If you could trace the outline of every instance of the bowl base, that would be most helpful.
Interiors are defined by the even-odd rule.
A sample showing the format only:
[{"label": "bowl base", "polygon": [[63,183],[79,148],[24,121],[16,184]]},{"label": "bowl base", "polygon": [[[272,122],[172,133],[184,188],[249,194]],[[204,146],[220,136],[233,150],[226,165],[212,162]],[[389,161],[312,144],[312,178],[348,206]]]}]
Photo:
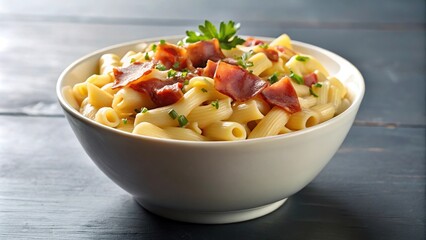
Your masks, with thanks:
[{"label": "bowl base", "polygon": [[284,204],[287,198],[278,201],[273,203],[253,208],[234,211],[218,212],[196,212],[182,211],[155,206],[142,201],[136,197],[135,199],[142,207],[151,212],[157,215],[174,220],[193,223],[210,224],[222,224],[239,222],[254,219],[268,214],[274,211]]}]

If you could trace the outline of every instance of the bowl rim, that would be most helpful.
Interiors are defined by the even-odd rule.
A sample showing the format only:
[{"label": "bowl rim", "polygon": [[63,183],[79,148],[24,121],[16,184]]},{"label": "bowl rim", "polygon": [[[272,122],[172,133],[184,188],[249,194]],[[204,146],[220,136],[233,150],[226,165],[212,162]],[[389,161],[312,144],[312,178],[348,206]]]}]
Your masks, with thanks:
[{"label": "bowl rim", "polygon": [[[353,100],[348,108],[338,115],[326,121],[311,127],[284,134],[251,139],[247,139],[232,141],[196,141],[169,139],[165,139],[147,136],[139,135],[106,126],[82,115],[66,101],[62,94],[63,82],[66,76],[71,70],[91,57],[117,49],[132,46],[136,44],[158,42],[159,40],[174,41],[185,38],[183,35],[172,35],[170,36],[144,38],[112,45],[96,50],[81,57],[74,61],[63,70],[58,78],[56,85],[56,94],[63,111],[64,111],[80,121],[93,127],[102,129],[117,134],[139,140],[151,141],[155,143],[167,144],[207,146],[207,145],[216,146],[220,146],[224,145],[229,146],[252,143],[276,141],[308,134],[319,129],[332,125],[344,118],[348,117],[353,111],[357,112],[365,93],[365,81],[359,70],[350,62],[346,59],[335,53],[315,45],[295,40],[291,40],[293,45],[311,49],[321,53],[333,59],[346,64],[352,69],[355,76],[358,80],[359,94]],[[271,37],[255,36],[251,36],[266,41],[271,41],[276,38]]]}]

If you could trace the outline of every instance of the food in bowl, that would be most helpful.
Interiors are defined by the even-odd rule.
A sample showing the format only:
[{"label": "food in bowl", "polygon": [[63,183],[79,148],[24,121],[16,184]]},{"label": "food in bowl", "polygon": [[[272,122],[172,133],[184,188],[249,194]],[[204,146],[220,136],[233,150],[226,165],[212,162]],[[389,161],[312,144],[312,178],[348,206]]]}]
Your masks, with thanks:
[{"label": "food in bowl", "polygon": [[[345,138],[353,123],[364,95],[364,81],[361,74],[350,62],[331,52],[313,45],[297,41],[291,41],[292,51],[319,61],[330,75],[340,80],[347,90],[341,104],[350,104],[348,108],[332,118],[317,125],[300,130],[274,136],[262,137],[238,141],[191,141],[160,138],[128,133],[133,131],[132,117],[127,117],[127,124],[119,117],[119,126],[115,128],[94,121],[97,111],[86,108],[84,114],[80,113],[80,102],[89,100],[77,100],[73,93],[73,88],[78,85],[95,86],[94,90],[110,91],[108,87],[116,82],[110,82],[100,87],[89,77],[99,70],[99,59],[106,61],[117,61],[113,58],[106,58],[101,56],[123,56],[130,51],[143,53],[152,48],[149,44],[161,44],[163,39],[168,43],[178,43],[183,37],[162,37],[164,38],[145,39],[112,46],[94,52],[76,61],[64,70],[58,80],[56,90],[59,102],[71,127],[82,146],[93,161],[110,179],[134,197],[137,202],[146,209],[158,215],[181,221],[210,224],[239,222],[256,218],[267,214],[275,210],[285,203],[286,199],[300,190],[314,179],[334,155]],[[187,85],[194,84],[193,88],[202,85],[201,89],[211,83],[213,78],[186,84],[184,90]],[[259,41],[271,44],[275,39],[260,37],[254,37]],[[262,105],[255,105],[264,116]],[[114,69],[113,63],[102,69]],[[174,114],[169,111],[166,116],[171,119]],[[223,54],[229,54],[228,49],[222,49]],[[191,129],[188,123],[181,129]],[[152,111],[138,108],[137,112]],[[132,91],[136,97],[140,96],[138,91]],[[295,89],[300,85],[290,82]],[[177,117],[183,114],[175,109]],[[98,75],[109,75],[106,80],[111,81],[111,74]],[[225,41],[222,47],[230,47]],[[228,62],[233,69],[237,65]],[[217,107],[210,103],[204,106]],[[127,131],[117,130],[128,127]],[[303,110],[303,102],[298,99]],[[222,41],[228,38],[221,36]],[[256,121],[252,124],[260,124]],[[131,57],[128,64],[132,62]]]},{"label": "food in bowl", "polygon": [[128,51],[123,57],[112,53],[103,54],[100,58],[98,71],[83,81],[63,89],[69,102],[83,115],[103,125],[144,136],[193,141],[228,141],[250,139],[284,134],[313,126],[326,121],[343,112],[350,104],[344,84],[334,76],[330,76],[327,70],[315,57],[294,50],[289,36],[284,34],[269,42],[253,37],[243,39],[235,35],[238,27],[234,22],[221,23],[219,31],[207,20],[200,28],[201,33],[187,31],[187,37],[176,43],[172,43],[162,40],[149,44],[141,51]]}]

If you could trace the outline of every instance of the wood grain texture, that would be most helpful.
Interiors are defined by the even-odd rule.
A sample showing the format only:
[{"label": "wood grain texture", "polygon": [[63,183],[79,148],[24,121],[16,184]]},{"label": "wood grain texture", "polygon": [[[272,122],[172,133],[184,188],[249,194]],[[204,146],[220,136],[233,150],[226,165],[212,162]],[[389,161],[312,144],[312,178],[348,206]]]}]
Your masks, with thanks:
[{"label": "wood grain texture", "polygon": [[[303,239],[424,240],[425,226],[426,151],[425,147],[426,131],[425,83],[426,69],[426,2],[422,0],[354,1],[324,0],[257,1],[253,0],[179,1],[152,0],[142,1],[111,1],[77,0],[73,1],[33,0],[10,1],[0,0],[0,109],[0,239],[177,239],[182,240],[245,239]],[[56,101],[55,83],[62,70],[76,59],[95,50],[114,44],[142,38],[181,34],[186,30],[195,28],[206,18],[215,22],[231,19],[242,23],[241,34],[275,37],[286,31],[292,38],[328,49],[346,58],[359,68],[366,81],[366,94],[354,126],[339,151],[315,180],[288,200],[284,206],[267,216],[247,222],[224,225],[201,225],[176,222],[153,215],[138,205],[133,198],[108,179],[90,160],[71,131]]]},{"label": "wood grain texture", "polygon": [[100,2],[93,0],[78,0],[59,4],[53,0],[22,0],[17,3],[12,3],[6,0],[0,0],[0,12],[6,20],[60,21],[73,22],[92,22],[112,24],[117,23],[121,24],[166,25],[197,24],[205,19],[216,21],[231,20],[259,25],[264,24],[279,26],[316,27],[320,26],[331,27],[394,27],[421,27],[425,22],[424,16],[425,2],[421,0],[411,0],[405,1],[393,0],[372,2],[368,0],[350,1],[328,0],[323,1],[309,0],[300,1],[296,0],[276,1],[243,0],[231,1],[226,0],[206,1],[183,1],[185,2],[161,0],[136,1],[128,0],[118,2],[110,0]]},{"label": "wood grain texture", "polygon": [[[103,175],[85,154],[64,118],[0,116],[0,220],[0,239],[140,239],[344,239],[420,239],[425,228],[425,148],[424,129],[401,128],[353,127],[346,141],[330,163],[314,181],[294,196],[278,211],[256,220],[234,224],[213,226],[181,223],[164,219],[151,214],[139,206],[132,198]],[[397,143],[405,142],[404,147],[395,147]],[[365,142],[367,134],[372,141]]]},{"label": "wood grain texture", "polygon": [[[0,114],[57,115],[62,114],[56,101],[55,84],[60,73],[73,61],[93,51],[110,45],[133,40],[150,37],[181,34],[187,29],[194,29],[196,26],[177,26],[173,27],[155,26],[134,26],[83,24],[51,23],[16,23],[0,22],[0,35],[4,36],[4,40],[0,60],[2,67],[0,76],[0,94],[5,98],[0,103]],[[366,83],[366,95],[357,119],[360,124],[388,124],[426,126],[426,117],[424,105],[424,99],[426,88],[424,78],[426,74],[425,59],[425,52],[419,49],[425,49],[426,36],[424,31],[390,31],[384,30],[374,31],[358,29],[302,29],[288,28],[284,29],[275,27],[261,28],[246,25],[241,30],[241,34],[268,36],[275,37],[286,31],[294,39],[310,43],[331,50],[346,58],[359,68],[364,76]]]}]

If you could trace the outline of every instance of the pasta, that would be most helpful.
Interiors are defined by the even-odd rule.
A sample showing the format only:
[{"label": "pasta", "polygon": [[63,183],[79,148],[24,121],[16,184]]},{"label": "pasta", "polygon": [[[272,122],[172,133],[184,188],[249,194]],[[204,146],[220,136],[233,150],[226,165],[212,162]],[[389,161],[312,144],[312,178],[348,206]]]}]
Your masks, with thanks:
[{"label": "pasta", "polygon": [[177,44],[162,41],[147,44],[143,44],[141,48],[132,50],[121,56],[111,53],[103,54],[99,60],[99,69],[86,79],[72,86],[67,86],[62,89],[63,94],[68,102],[84,116],[106,126],[137,135],[159,138],[189,141],[234,141],[286,134],[317,125],[334,117],[347,109],[351,103],[347,97],[347,90],[341,81],[328,73],[326,69],[315,57],[294,51],[289,35],[283,34],[269,43],[252,37],[241,39],[236,36],[226,44],[234,44],[223,48],[223,40],[204,38],[194,39],[201,35],[189,35]]}]

